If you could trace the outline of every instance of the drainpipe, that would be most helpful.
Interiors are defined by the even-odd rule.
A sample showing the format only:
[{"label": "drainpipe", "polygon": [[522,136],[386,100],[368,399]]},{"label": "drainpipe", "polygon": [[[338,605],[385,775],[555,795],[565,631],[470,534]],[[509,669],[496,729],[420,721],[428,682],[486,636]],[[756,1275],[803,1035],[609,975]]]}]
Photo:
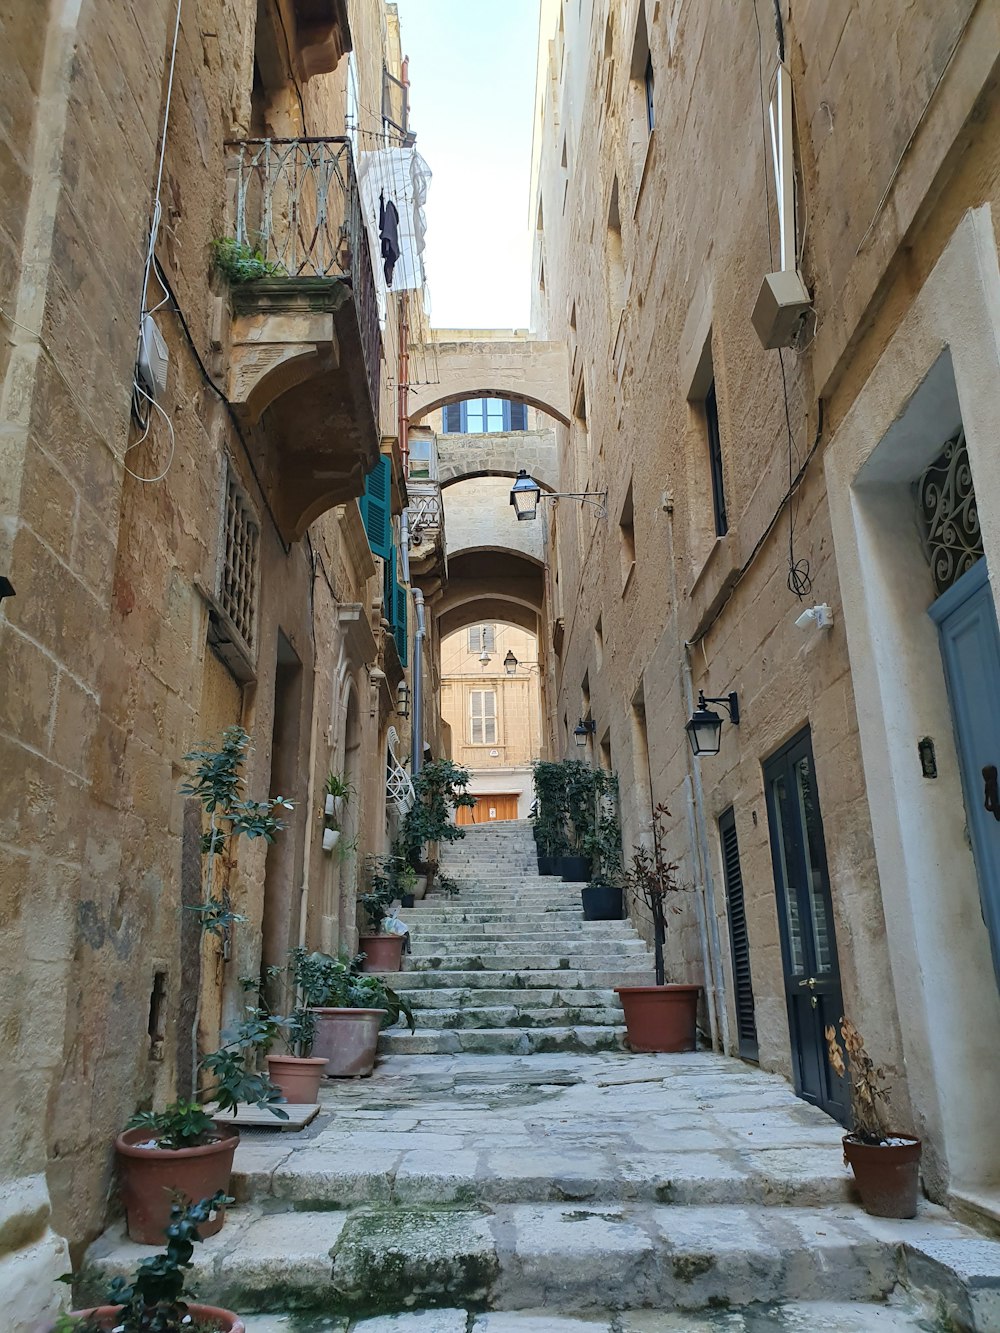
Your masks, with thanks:
[{"label": "drainpipe", "polygon": [[414,640],[413,657],[411,672],[412,702],[412,735],[411,774],[414,779],[422,768],[423,748],[423,707],[422,688],[423,666],[422,654],[425,635],[425,613],[423,592],[419,589],[413,589],[413,595],[417,624]]},{"label": "drainpipe", "polygon": [[[688,808],[689,835],[693,851],[697,873],[696,898],[699,933],[708,999],[708,1007],[713,1048],[729,1052],[728,1011],[718,979],[723,976],[718,926],[710,893],[711,865],[704,814],[704,797],[700,771],[689,746],[685,745],[688,774],[685,783]],[[663,508],[667,516],[672,612],[677,642],[677,657],[681,665],[681,684],[686,712],[689,716],[693,708],[693,694],[688,645],[681,643],[677,609],[679,605],[674,553],[673,510],[672,496],[664,495]]]},{"label": "drainpipe", "polygon": [[398,433],[404,477],[409,477],[408,408],[409,376],[409,359],[408,340],[409,336],[408,305],[409,292],[405,291],[400,294],[400,320],[399,335],[397,401],[398,407]]},{"label": "drainpipe", "polygon": [[409,538],[409,508],[403,508],[401,515],[401,531],[400,548],[403,578],[406,585],[410,585]]}]

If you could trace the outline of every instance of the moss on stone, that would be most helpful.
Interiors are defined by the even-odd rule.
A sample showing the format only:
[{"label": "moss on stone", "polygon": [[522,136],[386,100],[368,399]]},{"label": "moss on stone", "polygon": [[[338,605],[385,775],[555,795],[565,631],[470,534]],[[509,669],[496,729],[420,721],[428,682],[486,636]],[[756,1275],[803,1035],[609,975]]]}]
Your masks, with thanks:
[{"label": "moss on stone", "polygon": [[685,1282],[692,1282],[710,1271],[715,1265],[716,1261],[715,1256],[708,1254],[676,1255],[672,1261],[672,1270],[676,1279]]}]

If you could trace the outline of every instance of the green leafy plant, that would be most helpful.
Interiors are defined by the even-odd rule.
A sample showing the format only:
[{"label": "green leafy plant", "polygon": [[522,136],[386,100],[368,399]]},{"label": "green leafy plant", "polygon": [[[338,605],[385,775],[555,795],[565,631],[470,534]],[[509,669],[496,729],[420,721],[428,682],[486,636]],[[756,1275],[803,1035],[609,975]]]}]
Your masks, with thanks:
[{"label": "green leafy plant", "polygon": [[199,1146],[211,1140],[217,1133],[215,1123],[199,1102],[180,1100],[169,1105],[159,1112],[145,1111],[137,1113],[127,1123],[127,1129],[142,1129],[148,1131],[151,1137],[156,1139],[159,1147],[169,1150],[177,1150]]},{"label": "green leafy plant", "polygon": [[464,830],[453,821],[452,815],[459,807],[475,807],[475,797],[467,791],[471,775],[468,770],[446,759],[426,763],[414,779],[415,802],[404,819],[400,840],[403,854],[414,867],[420,858],[422,848],[428,843],[451,842],[465,837]]},{"label": "green leafy plant", "polygon": [[[186,1273],[192,1266],[194,1244],[202,1239],[198,1228],[210,1220],[212,1213],[232,1200],[222,1190],[210,1198],[185,1206],[175,1203],[171,1210],[171,1219],[166,1231],[166,1250],[141,1261],[131,1280],[118,1276],[110,1283],[105,1299],[106,1304],[120,1307],[114,1328],[121,1333],[197,1333],[211,1329],[216,1325],[194,1323],[184,1296]],[[105,1325],[92,1316],[77,1317],[66,1316],[56,1324],[55,1333],[106,1333]]]},{"label": "green leafy plant", "polygon": [[533,780],[535,799],[532,815],[536,844],[543,855],[560,856],[569,850],[566,828],[568,814],[566,800],[566,773],[563,763],[539,760],[533,764]]},{"label": "green leafy plant", "polygon": [[341,798],[345,803],[357,794],[354,785],[343,775],[337,774],[331,771],[327,776],[325,790],[328,795]]},{"label": "green leafy plant", "polygon": [[[245,992],[256,994],[257,1005],[247,1011],[250,1016],[242,1028],[254,1045],[266,1055],[280,1038],[290,1056],[307,1059],[311,1054],[316,1032],[315,1014],[302,1002],[297,990],[297,976],[301,961],[309,956],[302,946],[289,950],[287,962],[283,965],[273,965],[266,968],[262,977],[241,977],[240,982]],[[273,1012],[264,993],[265,985],[270,982],[279,987],[281,992],[281,1008],[292,1008],[287,1017],[281,1017]]]},{"label": "green leafy plant", "polygon": [[305,1005],[317,1008],[365,1008],[384,1009],[388,1012],[380,1025],[384,1028],[391,1026],[404,1016],[411,1033],[416,1029],[411,1007],[407,999],[390,988],[377,976],[359,972],[363,955],[336,958],[319,952],[307,954],[302,950],[296,961],[296,981]]},{"label": "green leafy plant", "polygon": [[664,951],[668,913],[679,913],[680,907],[672,901],[673,895],[688,887],[680,882],[677,875],[678,867],[666,854],[666,833],[665,822],[671,812],[662,801],[654,808],[652,820],[652,850],[642,846],[634,846],[630,864],[624,875],[625,887],[634,898],[644,903],[651,915],[654,933],[655,978],[657,986],[665,985]]},{"label": "green leafy plant", "polygon": [[583,853],[591,859],[593,866],[592,874],[593,882],[620,885],[624,871],[621,829],[618,814],[618,780],[615,774],[596,768],[593,772],[593,787],[594,817],[592,827],[583,839]]},{"label": "green leafy plant", "polygon": [[285,270],[280,263],[267,261],[261,251],[231,237],[218,237],[211,242],[212,259],[215,270],[233,285],[275,276],[285,276]]}]

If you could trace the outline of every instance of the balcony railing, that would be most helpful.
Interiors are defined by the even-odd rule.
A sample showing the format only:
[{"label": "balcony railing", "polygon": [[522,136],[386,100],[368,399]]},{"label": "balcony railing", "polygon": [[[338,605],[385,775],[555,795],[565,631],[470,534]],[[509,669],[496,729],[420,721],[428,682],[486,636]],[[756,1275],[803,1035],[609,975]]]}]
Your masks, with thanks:
[{"label": "balcony railing", "polygon": [[345,137],[249,139],[229,143],[234,156],[231,169],[235,179],[235,232],[237,242],[248,245],[277,268],[276,276],[339,279],[351,288],[356,309],[373,409],[377,420],[382,343],[374,275],[350,143]]}]

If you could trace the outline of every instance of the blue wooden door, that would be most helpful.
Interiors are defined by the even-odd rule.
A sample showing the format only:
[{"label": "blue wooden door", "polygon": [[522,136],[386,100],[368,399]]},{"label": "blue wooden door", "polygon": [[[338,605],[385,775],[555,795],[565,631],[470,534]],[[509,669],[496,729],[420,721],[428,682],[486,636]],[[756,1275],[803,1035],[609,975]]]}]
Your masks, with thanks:
[{"label": "blue wooden door", "polygon": [[929,613],[937,625],[958,750],[965,801],[967,825],[977,869],[983,917],[990,936],[995,969],[1000,979],[1000,734],[1000,633],[985,559],[981,559],[934,603]]}]

